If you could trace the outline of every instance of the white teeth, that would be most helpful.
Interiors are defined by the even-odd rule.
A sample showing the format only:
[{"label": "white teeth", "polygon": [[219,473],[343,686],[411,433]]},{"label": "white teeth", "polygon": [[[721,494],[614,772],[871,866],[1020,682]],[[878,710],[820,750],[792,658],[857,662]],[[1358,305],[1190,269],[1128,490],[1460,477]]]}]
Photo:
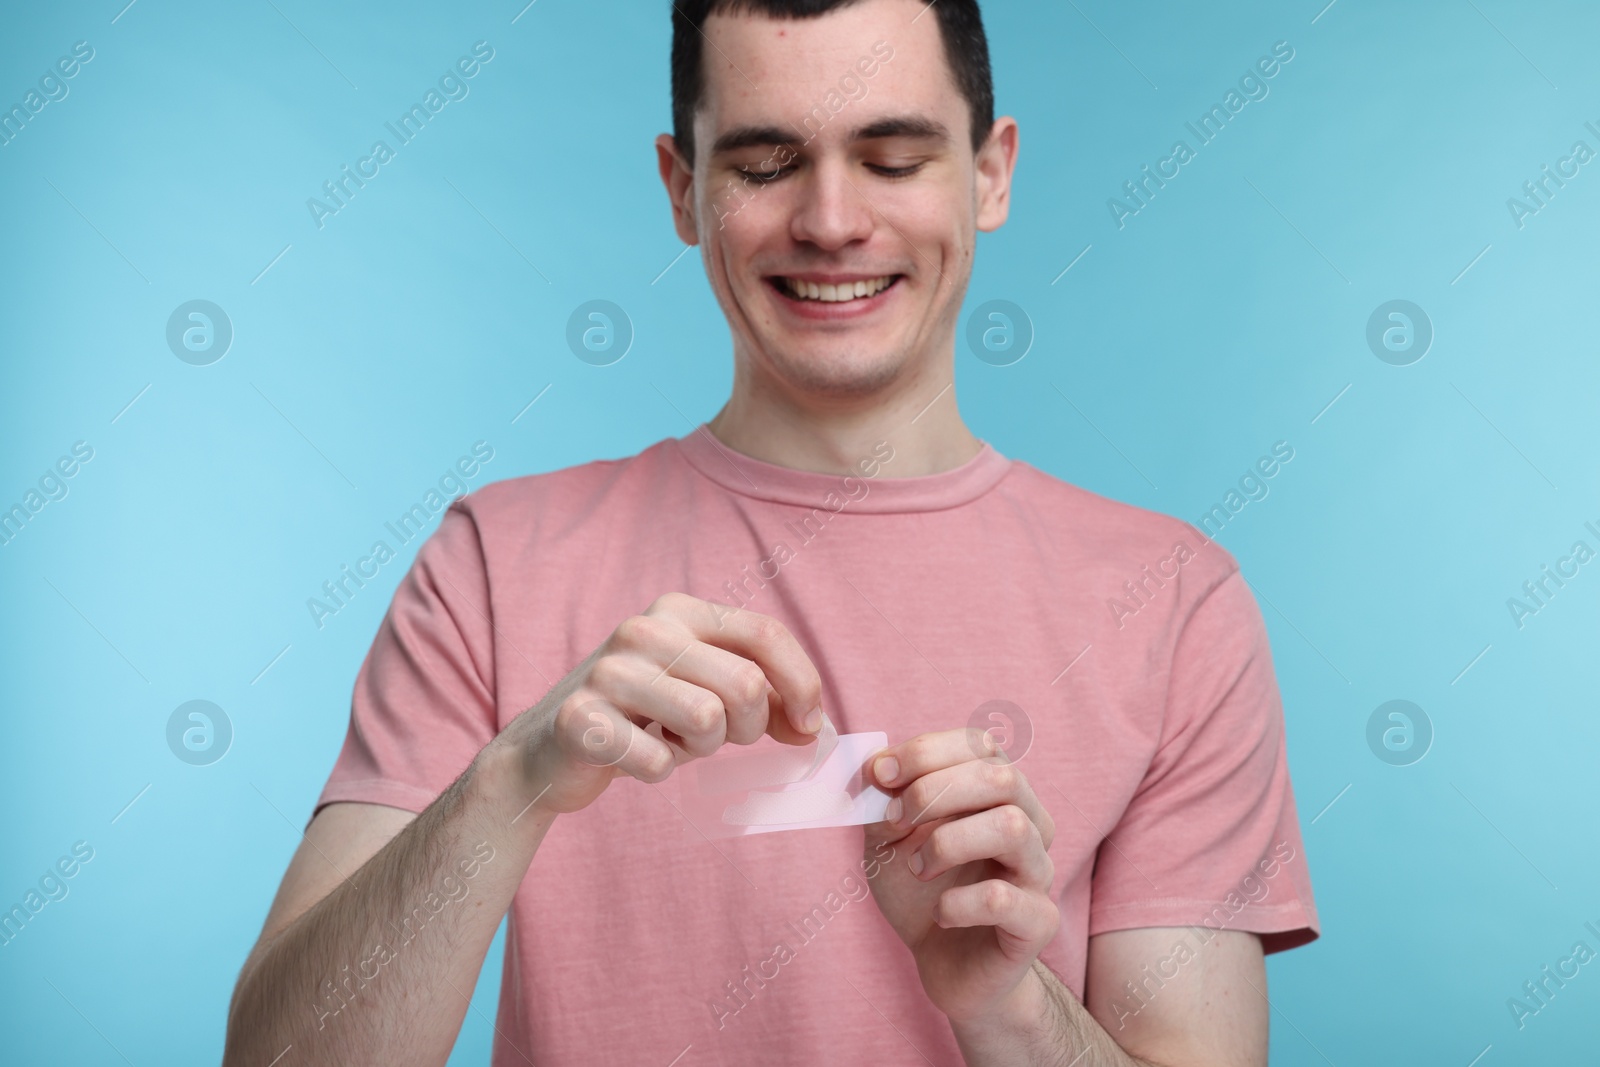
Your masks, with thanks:
[{"label": "white teeth", "polygon": [[805,299],[818,300],[824,302],[843,302],[872,296],[886,288],[892,280],[892,276],[883,276],[878,278],[838,284],[814,283],[787,278],[783,278],[784,286],[790,294]]}]

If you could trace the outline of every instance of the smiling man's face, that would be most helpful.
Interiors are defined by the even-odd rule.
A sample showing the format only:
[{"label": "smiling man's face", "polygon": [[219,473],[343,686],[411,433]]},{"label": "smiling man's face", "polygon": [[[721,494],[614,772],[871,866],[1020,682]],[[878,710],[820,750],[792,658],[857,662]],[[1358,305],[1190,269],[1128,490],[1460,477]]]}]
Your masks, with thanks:
[{"label": "smiling man's face", "polygon": [[657,141],[680,237],[701,247],[708,275],[733,332],[738,369],[770,389],[838,399],[873,397],[898,384],[910,386],[952,356],[955,325],[972,265],[975,231],[996,229],[1005,220],[1016,141],[1016,123],[1001,118],[976,158],[971,148],[969,106],[951,77],[936,18],[920,0],[867,0],[815,18],[781,21],[748,14],[714,15],[704,24],[703,99],[694,121],[695,157],[691,175],[667,135]]}]

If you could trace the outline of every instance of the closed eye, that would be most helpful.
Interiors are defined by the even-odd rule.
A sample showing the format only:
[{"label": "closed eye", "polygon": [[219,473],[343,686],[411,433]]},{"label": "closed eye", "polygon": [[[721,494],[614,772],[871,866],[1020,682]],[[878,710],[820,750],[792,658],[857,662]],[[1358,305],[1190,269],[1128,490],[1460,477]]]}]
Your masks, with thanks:
[{"label": "closed eye", "polygon": [[873,164],[867,164],[868,168],[878,175],[889,178],[899,178],[908,177],[916,173],[923,167],[921,162],[905,166],[895,167]]},{"label": "closed eye", "polygon": [[771,182],[794,170],[796,166],[792,164],[787,166],[775,167],[747,166],[739,168],[740,172],[749,177],[765,182]]}]

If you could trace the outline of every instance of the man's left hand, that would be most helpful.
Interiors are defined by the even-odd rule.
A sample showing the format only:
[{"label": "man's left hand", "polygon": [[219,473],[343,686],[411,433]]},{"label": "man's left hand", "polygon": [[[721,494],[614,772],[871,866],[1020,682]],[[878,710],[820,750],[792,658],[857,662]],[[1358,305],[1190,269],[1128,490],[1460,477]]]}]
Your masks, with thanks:
[{"label": "man's left hand", "polygon": [[896,855],[870,883],[879,909],[913,953],[926,994],[954,1023],[977,1022],[1002,1014],[1012,1001],[1022,999],[1035,960],[1057,931],[1060,911],[1050,893],[1054,870],[1047,852],[1055,827],[1025,777],[985,732],[972,728],[922,734],[877,754],[868,767],[872,780],[892,797],[885,821],[865,827],[866,854],[876,855],[881,844],[893,845]]}]

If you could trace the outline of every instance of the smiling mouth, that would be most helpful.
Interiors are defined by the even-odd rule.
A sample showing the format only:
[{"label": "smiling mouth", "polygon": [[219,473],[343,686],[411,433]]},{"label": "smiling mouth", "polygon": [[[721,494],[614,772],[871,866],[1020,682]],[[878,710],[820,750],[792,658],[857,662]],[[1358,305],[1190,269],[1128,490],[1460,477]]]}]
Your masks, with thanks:
[{"label": "smiling mouth", "polygon": [[781,294],[795,300],[811,302],[845,303],[872,297],[894,285],[903,276],[897,274],[836,284],[816,283],[783,276],[768,277],[767,281]]}]

